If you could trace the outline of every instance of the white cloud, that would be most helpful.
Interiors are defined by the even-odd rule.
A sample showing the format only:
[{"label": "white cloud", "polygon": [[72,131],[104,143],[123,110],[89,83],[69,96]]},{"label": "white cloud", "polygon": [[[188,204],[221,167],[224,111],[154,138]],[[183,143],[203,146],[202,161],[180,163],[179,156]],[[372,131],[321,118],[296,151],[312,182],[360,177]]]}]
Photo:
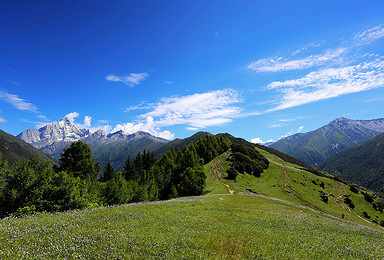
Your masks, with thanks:
[{"label": "white cloud", "polygon": [[16,109],[24,111],[29,111],[33,112],[38,113],[37,107],[31,103],[26,101],[26,100],[19,97],[17,96],[19,95],[10,94],[6,92],[0,92],[0,99],[1,99],[10,104],[14,106]]},{"label": "white cloud", "polygon": [[279,81],[270,83],[267,87],[269,89],[277,89],[281,94],[281,98],[276,107],[268,110],[265,112],[280,110],[330,98],[337,97],[342,95],[364,91],[384,86],[384,60],[380,59],[376,59],[374,60],[365,62],[355,65],[337,68],[332,68],[324,69],[310,73],[301,78],[281,82]]},{"label": "white cloud", "polygon": [[7,120],[1,117],[0,118],[0,123],[4,123],[8,121]]},{"label": "white cloud", "polygon": [[98,120],[98,123],[103,124],[107,124],[110,122],[107,120]]},{"label": "white cloud", "polygon": [[258,138],[251,139],[251,142],[257,144],[264,144],[270,142],[274,142],[274,141],[273,139],[269,139],[269,140],[265,142],[261,140],[263,139],[256,137]]},{"label": "white cloud", "polygon": [[139,131],[142,131],[147,132],[155,136],[170,140],[174,138],[174,134],[167,130],[163,131],[162,131],[156,126],[153,118],[149,116],[148,116],[144,122],[132,123],[119,124],[110,132],[116,132],[122,130],[124,133],[129,134],[135,133]]},{"label": "white cloud", "polygon": [[289,122],[297,120],[293,118],[288,118],[290,119],[281,119],[278,121],[283,122]]},{"label": "white cloud", "polygon": [[92,117],[88,116],[85,116],[84,121],[84,125],[87,127],[91,127],[91,123]]},{"label": "white cloud", "polygon": [[143,73],[131,73],[127,76],[119,76],[113,75],[111,74],[105,77],[106,80],[116,82],[121,82],[127,85],[128,86],[132,87],[136,85],[138,85],[148,77],[149,75],[149,74],[145,72]]},{"label": "white cloud", "polygon": [[64,118],[66,118],[72,123],[74,123],[75,119],[75,118],[79,116],[79,113],[75,112],[71,112],[73,113],[70,113],[64,116]]},{"label": "white cloud", "polygon": [[297,133],[301,132],[303,130],[304,126],[300,126],[297,131]]},{"label": "white cloud", "polygon": [[376,26],[363,31],[356,34],[353,38],[357,44],[358,45],[365,45],[370,43],[374,41],[384,37],[384,25],[378,25],[380,26]]},{"label": "white cloud", "polygon": [[272,124],[267,127],[269,128],[276,128],[283,127],[283,125],[279,124]]},{"label": "white cloud", "polygon": [[287,60],[281,57],[269,59],[263,59],[253,62],[249,66],[248,64],[248,69],[258,72],[274,72],[294,70],[301,70],[306,69],[310,67],[323,65],[331,61],[335,61],[341,58],[342,55],[346,53],[347,49],[342,47],[328,50],[323,54],[317,55],[311,55],[302,59],[291,60]]},{"label": "white cloud", "polygon": [[143,101],[138,105],[133,105],[127,108],[124,112],[128,112],[136,110],[143,110],[153,108],[154,104],[150,103],[145,103],[147,102]]},{"label": "white cloud", "polygon": [[199,129],[195,127],[186,127],[187,130],[193,131],[197,131]]},{"label": "white cloud", "polygon": [[192,95],[162,98],[158,103],[150,103],[142,102],[136,106],[130,106],[126,111],[141,109],[150,109],[152,110],[139,116],[139,121],[122,124],[118,124],[111,132],[122,130],[126,133],[134,133],[138,131],[144,131],[165,139],[174,139],[174,134],[167,130],[163,131],[159,127],[178,125],[186,125],[186,130],[196,131],[202,128],[219,125],[232,122],[233,118],[241,117],[241,109],[233,105],[242,102],[242,99],[238,93],[231,89],[220,90],[203,93],[197,93]]},{"label": "white cloud", "polygon": [[220,125],[226,123],[231,122],[233,118],[240,116],[241,108],[232,105],[243,101],[238,93],[231,89],[225,89],[210,92],[193,94],[188,96],[164,98],[158,103],[153,105],[153,110],[140,116],[142,118],[146,118],[149,116],[155,119],[156,125],[161,126],[167,126],[184,124],[194,128],[204,128],[209,126]]},{"label": "white cloud", "polygon": [[263,140],[259,138],[255,138],[250,140],[252,141],[250,142],[260,144],[265,142],[261,141]]},{"label": "white cloud", "polygon": [[[384,25],[378,25],[380,26],[373,27],[358,33],[353,36],[351,41],[343,43],[342,46],[335,48],[331,48],[327,50],[322,54],[310,55],[301,59],[294,59],[292,60],[281,57],[265,59],[261,59],[248,65],[248,69],[258,72],[275,72],[295,70],[301,70],[316,66],[340,64],[348,62],[348,58],[344,57],[356,48],[356,47],[366,45],[384,37]],[[292,53],[292,57],[307,49],[308,48],[303,48]]]}]

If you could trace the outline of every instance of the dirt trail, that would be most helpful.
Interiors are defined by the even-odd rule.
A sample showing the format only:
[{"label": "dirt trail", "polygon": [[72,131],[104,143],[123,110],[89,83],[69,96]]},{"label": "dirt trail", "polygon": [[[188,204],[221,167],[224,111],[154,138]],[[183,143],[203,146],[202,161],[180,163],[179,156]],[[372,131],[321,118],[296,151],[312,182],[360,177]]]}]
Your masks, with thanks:
[{"label": "dirt trail", "polygon": [[230,152],[229,151],[219,156],[217,159],[213,161],[209,169],[210,172],[213,179],[222,184],[227,188],[230,194],[232,194],[234,193],[234,189],[230,187],[228,183],[224,180],[222,179],[223,177],[223,172],[225,171],[223,166],[223,162],[230,156]]},{"label": "dirt trail", "polygon": [[342,201],[343,196],[346,194],[346,190],[344,184],[342,183],[335,182],[335,185],[331,191],[332,192],[327,195],[333,194],[334,195],[334,199],[333,199],[340,207],[354,215],[364,221],[378,227],[383,230],[384,230],[384,227],[382,227],[362,217],[358,214],[350,209],[347,205],[345,205]]},{"label": "dirt trail", "polygon": [[284,175],[284,187],[288,188],[293,195],[297,198],[303,201],[305,201],[300,198],[300,197],[297,196],[295,192],[290,185],[290,181],[291,181],[288,173],[286,169],[285,170],[286,165],[284,163],[283,167],[285,167],[280,169],[283,171]]}]

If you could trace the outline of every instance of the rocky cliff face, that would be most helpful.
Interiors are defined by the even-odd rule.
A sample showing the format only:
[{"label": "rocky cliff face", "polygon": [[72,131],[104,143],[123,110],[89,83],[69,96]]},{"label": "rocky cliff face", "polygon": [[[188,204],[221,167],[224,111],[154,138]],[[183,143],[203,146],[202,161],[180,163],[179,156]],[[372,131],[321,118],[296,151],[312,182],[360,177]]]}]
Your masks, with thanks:
[{"label": "rocky cliff face", "polygon": [[17,136],[19,138],[30,144],[36,148],[43,150],[42,148],[49,146],[54,146],[58,143],[69,143],[80,140],[82,138],[90,134],[89,130],[79,129],[66,118],[65,118],[60,121],[61,122],[49,124],[37,130],[29,129],[23,132]]}]

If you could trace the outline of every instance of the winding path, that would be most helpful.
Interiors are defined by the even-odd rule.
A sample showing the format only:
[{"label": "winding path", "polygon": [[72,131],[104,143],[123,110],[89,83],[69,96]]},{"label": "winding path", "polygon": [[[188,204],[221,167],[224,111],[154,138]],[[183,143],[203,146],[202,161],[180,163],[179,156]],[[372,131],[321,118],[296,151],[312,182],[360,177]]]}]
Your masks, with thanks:
[{"label": "winding path", "polygon": [[230,187],[230,186],[227,182],[222,179],[223,177],[223,172],[225,171],[223,166],[223,162],[230,156],[231,152],[229,151],[226,152],[218,157],[217,159],[213,161],[209,169],[209,171],[213,179],[225,186],[228,190],[230,194],[233,194],[234,193],[234,189]]}]

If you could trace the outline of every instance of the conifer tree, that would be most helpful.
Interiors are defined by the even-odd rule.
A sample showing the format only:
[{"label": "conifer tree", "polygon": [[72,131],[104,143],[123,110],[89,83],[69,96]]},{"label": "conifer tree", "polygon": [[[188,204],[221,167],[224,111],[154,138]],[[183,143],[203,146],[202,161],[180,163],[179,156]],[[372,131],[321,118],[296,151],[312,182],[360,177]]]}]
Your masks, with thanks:
[{"label": "conifer tree", "polygon": [[103,174],[103,175],[100,180],[103,182],[109,181],[110,180],[114,178],[116,174],[115,175],[115,170],[112,165],[110,161],[108,161],[108,162],[104,169]]}]

